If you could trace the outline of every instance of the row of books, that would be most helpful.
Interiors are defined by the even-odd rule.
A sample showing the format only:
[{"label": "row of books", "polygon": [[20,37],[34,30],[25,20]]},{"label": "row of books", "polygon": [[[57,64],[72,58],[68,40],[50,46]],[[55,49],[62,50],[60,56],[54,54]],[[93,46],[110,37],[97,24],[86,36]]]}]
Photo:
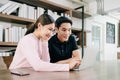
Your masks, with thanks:
[{"label": "row of books", "polygon": [[5,27],[2,25],[0,25],[0,41],[5,42],[18,42],[24,35],[27,29],[28,28],[19,27],[17,26]]},{"label": "row of books", "polygon": [[12,52],[0,52],[0,56],[13,56],[14,53]]},{"label": "row of books", "polygon": [[19,6],[20,8],[20,4],[16,3],[17,2],[8,1],[7,3],[2,5],[0,8],[0,13],[6,14],[10,14],[16,10],[16,8],[17,10]]},{"label": "row of books", "polygon": [[13,56],[15,52],[16,48],[17,47],[0,47],[0,56]]},{"label": "row of books", "polygon": [[[35,19],[36,20],[40,15],[44,13],[45,9],[41,7],[36,7],[25,4],[20,3],[11,1],[6,2],[8,3],[2,5],[0,8],[0,13],[6,14],[11,15],[9,14],[15,13],[16,16],[17,14],[17,16],[31,19]],[[71,17],[67,14],[64,14],[58,15],[57,12],[54,12],[50,10],[48,10],[48,14],[54,17],[55,21],[59,16],[63,16],[63,15],[70,18]]]}]

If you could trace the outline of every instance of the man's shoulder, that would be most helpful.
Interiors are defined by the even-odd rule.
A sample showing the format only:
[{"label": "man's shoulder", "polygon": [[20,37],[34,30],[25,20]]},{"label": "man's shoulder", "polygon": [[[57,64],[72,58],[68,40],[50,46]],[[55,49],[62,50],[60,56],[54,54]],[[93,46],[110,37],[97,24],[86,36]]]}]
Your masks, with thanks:
[{"label": "man's shoulder", "polygon": [[74,35],[71,34],[69,38],[70,41],[76,40],[75,39]]},{"label": "man's shoulder", "polygon": [[48,42],[52,42],[56,40],[56,35],[53,35],[49,40]]}]

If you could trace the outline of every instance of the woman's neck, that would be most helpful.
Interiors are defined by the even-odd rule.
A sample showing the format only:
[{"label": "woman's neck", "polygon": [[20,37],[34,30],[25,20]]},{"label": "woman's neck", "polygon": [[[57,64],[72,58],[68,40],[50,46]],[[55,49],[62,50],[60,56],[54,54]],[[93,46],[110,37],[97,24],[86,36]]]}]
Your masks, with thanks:
[{"label": "woman's neck", "polygon": [[39,39],[40,39],[40,35],[39,34],[36,30],[32,33]]}]

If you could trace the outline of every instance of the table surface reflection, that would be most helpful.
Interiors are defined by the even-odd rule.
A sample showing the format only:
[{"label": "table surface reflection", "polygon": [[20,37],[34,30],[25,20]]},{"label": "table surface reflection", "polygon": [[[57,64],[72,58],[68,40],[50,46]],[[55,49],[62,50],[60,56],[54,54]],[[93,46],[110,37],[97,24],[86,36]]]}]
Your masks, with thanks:
[{"label": "table surface reflection", "polygon": [[48,71],[44,72],[44,71],[37,72],[31,69],[17,69],[23,71],[30,73],[30,75],[24,76],[19,76],[11,74],[10,74],[9,70],[0,70],[0,80],[120,80],[120,61],[107,61],[105,62],[97,62],[94,66],[88,67],[78,71],[76,70],[77,71],[61,72],[46,72]]}]

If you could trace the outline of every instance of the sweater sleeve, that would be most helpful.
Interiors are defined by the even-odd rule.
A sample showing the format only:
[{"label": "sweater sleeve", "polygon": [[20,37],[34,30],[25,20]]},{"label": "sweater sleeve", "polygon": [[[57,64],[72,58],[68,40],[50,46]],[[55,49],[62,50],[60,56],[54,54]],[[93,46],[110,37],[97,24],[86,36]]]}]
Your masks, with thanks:
[{"label": "sweater sleeve", "polygon": [[69,71],[69,64],[58,64],[46,62],[40,59],[40,57],[37,49],[38,43],[37,45],[33,39],[26,40],[28,39],[22,41],[24,42],[21,42],[21,51],[23,55],[24,55],[28,62],[35,71]]},{"label": "sweater sleeve", "polygon": [[[50,58],[48,48],[48,42],[42,42],[42,52],[41,59],[45,61],[46,62],[50,62]],[[41,44],[40,43],[40,45],[41,45]]]}]

